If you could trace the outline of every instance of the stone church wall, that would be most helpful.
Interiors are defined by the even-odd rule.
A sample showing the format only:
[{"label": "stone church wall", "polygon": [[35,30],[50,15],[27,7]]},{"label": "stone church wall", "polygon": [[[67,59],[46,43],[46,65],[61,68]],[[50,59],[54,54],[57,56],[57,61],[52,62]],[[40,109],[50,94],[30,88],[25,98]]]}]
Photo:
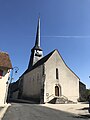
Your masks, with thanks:
[{"label": "stone church wall", "polygon": [[37,67],[36,69],[34,69],[26,74],[24,75],[23,84],[23,98],[39,99],[38,100],[40,99],[41,89],[42,85],[41,87],[42,75],[42,68],[43,70],[42,66]]},{"label": "stone church wall", "polygon": [[[55,86],[59,86],[60,90],[59,93],[60,91],[61,96],[65,96],[66,97],[70,100],[76,102],[79,97],[79,79],[66,65],[62,59],[57,51],[57,49],[45,64],[45,72],[46,76],[45,87],[46,89],[45,90],[44,97],[45,95],[44,99],[46,103],[47,102],[47,98],[52,99],[53,97],[54,95],[55,97]],[[58,79],[56,79],[56,67],[58,70]]]}]

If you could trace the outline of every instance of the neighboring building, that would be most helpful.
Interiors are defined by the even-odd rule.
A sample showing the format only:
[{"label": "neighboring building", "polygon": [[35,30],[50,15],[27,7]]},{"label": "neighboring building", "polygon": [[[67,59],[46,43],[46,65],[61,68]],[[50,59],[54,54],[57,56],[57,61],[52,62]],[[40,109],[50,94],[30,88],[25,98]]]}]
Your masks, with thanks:
[{"label": "neighboring building", "polygon": [[86,91],[86,85],[80,81],[79,84],[79,101],[86,101],[87,96]]},{"label": "neighboring building", "polygon": [[8,54],[4,52],[1,52],[0,50],[0,106],[5,104],[6,102],[8,90],[8,81],[10,74],[10,70],[12,67],[12,65]]},{"label": "neighboring building", "polygon": [[[35,42],[35,46],[32,48],[31,53],[30,61],[27,69],[19,79],[18,86],[18,95],[17,97],[21,99],[28,99],[36,101],[40,103],[48,103],[46,102],[56,103],[77,102],[77,101],[79,98],[79,83],[80,79],[79,78],[66,64],[58,51],[59,50],[54,50],[44,57],[43,56],[43,52],[40,46],[40,17],[38,21],[36,40]],[[13,96],[16,95],[15,90]]]}]

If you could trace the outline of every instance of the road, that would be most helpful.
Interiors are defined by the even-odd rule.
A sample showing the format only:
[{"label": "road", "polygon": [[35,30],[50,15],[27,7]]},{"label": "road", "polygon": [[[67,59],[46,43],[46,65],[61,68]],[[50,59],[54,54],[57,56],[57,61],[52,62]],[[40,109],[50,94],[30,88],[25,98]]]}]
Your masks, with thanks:
[{"label": "road", "polygon": [[73,114],[71,114],[57,110],[49,108],[42,106],[41,106],[38,104],[33,104],[17,103],[11,103],[13,104],[9,107],[2,120],[84,120],[84,118],[80,116],[76,116]]}]

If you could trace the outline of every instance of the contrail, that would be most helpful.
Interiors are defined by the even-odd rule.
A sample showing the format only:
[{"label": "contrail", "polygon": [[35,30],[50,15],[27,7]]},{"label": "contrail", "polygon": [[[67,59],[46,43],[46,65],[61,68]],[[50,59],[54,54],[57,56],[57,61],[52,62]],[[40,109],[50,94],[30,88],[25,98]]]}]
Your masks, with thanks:
[{"label": "contrail", "polygon": [[40,36],[43,37],[48,37],[51,38],[49,37],[56,38],[90,38],[90,36]]},{"label": "contrail", "polygon": [[[86,38],[86,39],[90,38],[90,36],[41,36],[39,37],[46,38]],[[36,37],[34,36],[26,36],[29,37]]]}]

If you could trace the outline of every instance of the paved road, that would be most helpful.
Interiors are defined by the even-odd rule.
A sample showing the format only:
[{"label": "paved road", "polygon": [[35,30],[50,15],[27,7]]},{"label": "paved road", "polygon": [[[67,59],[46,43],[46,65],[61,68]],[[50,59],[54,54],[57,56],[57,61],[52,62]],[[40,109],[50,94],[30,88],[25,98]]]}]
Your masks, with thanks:
[{"label": "paved road", "polygon": [[79,116],[79,117],[72,114],[67,113],[57,110],[56,110],[42,106],[41,106],[37,104],[29,104],[17,103],[13,103],[8,109],[5,115],[2,120],[84,120],[83,118]]}]

